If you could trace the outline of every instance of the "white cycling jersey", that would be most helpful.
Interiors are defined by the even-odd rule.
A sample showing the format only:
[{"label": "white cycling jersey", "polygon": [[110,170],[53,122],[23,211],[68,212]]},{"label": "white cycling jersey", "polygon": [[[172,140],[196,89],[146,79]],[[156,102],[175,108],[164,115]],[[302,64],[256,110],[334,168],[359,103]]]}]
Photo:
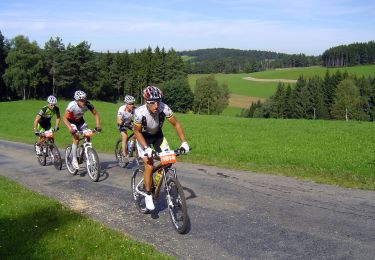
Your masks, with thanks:
[{"label": "white cycling jersey", "polygon": [[169,106],[162,102],[160,102],[158,110],[155,114],[150,113],[145,104],[139,107],[135,110],[134,119],[134,124],[137,124],[142,125],[142,132],[144,132],[152,135],[157,133],[161,128],[164,118],[164,117],[169,118],[173,116],[173,112],[170,108]]},{"label": "white cycling jersey", "polygon": [[131,124],[133,117],[134,113],[134,109],[130,112],[129,112],[125,110],[127,106],[128,105],[122,105],[119,109],[117,115],[119,117],[121,117],[122,122],[125,126],[129,127]]}]

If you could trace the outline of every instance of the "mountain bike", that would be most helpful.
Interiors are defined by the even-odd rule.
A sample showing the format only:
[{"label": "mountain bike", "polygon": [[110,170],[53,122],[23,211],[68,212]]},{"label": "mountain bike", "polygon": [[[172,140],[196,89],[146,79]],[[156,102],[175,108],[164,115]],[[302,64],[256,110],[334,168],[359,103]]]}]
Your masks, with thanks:
[{"label": "mountain bike", "polygon": [[72,145],[67,145],[65,152],[65,160],[67,169],[70,174],[75,175],[77,174],[78,170],[73,167],[72,162],[73,156],[77,157],[78,164],[86,163],[87,172],[89,176],[92,181],[97,182],[100,176],[101,171],[99,158],[97,153],[94,149],[92,144],[90,141],[91,137],[97,132],[96,130],[86,129],[88,130],[79,131],[76,133],[83,137],[78,140],[83,140],[83,142],[77,149],[77,154],[73,155],[72,151]]},{"label": "mountain bike", "polygon": [[58,148],[54,142],[54,131],[52,130],[48,130],[43,132],[39,132],[38,136],[46,138],[45,139],[40,145],[40,153],[37,153],[36,149],[37,143],[34,144],[34,147],[37,158],[38,161],[41,166],[45,166],[47,163],[47,158],[54,166],[57,170],[61,170],[62,166],[62,161],[60,153]]},{"label": "mountain bike", "polygon": [[[161,162],[155,166],[154,165],[151,190],[154,201],[162,194],[168,208],[171,221],[176,231],[181,234],[185,233],[188,227],[189,221],[186,202],[182,186],[177,178],[176,168],[171,166],[176,162],[176,157],[185,153],[179,150],[157,153],[152,157]],[[132,196],[139,211],[145,214],[150,212],[146,207],[145,200],[146,193],[145,188],[143,170],[137,167],[134,172],[131,180]]]},{"label": "mountain bike", "polygon": [[127,152],[126,156],[123,155],[122,150],[122,140],[121,136],[116,142],[115,147],[115,156],[119,166],[123,168],[125,168],[129,163],[132,159],[136,159],[138,165],[139,165],[138,160],[138,152],[136,146],[136,142],[137,141],[133,140],[134,133],[133,133],[128,136],[127,147]]}]

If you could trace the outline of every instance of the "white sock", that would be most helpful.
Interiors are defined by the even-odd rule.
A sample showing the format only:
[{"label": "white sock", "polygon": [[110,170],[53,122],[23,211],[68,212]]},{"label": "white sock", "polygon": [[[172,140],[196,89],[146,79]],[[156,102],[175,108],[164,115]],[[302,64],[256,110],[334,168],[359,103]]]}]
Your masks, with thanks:
[{"label": "white sock", "polygon": [[76,160],[77,156],[77,144],[72,144],[72,148],[73,160]]}]

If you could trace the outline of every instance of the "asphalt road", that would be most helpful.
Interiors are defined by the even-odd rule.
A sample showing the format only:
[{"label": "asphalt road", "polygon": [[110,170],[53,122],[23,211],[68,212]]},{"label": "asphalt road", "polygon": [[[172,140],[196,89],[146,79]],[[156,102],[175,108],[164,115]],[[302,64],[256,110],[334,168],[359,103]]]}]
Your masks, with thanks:
[{"label": "asphalt road", "polygon": [[375,259],[375,192],[349,189],[300,181],[292,178],[241,171],[236,171],[186,163],[176,163],[180,181],[184,187],[191,224],[189,232],[184,235],[177,234],[172,227],[167,210],[160,200],[157,205],[157,213],[144,215],[139,213],[132,201],[130,188],[132,165],[125,169],[117,167],[112,154],[99,154],[103,173],[98,183],[91,182],[82,166],[79,175],[70,176],[64,165],[62,171],[55,170],[53,166],[41,167],[35,159],[31,145],[0,140],[0,174],[14,180],[31,189],[60,201],[71,208],[124,233],[137,240],[151,243],[159,250],[175,256],[180,259]]}]

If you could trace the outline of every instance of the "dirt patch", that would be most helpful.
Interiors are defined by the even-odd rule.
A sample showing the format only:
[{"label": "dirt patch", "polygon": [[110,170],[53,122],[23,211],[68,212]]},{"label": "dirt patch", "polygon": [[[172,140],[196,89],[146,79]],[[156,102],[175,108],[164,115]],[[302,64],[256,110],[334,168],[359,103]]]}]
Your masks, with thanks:
[{"label": "dirt patch", "polygon": [[264,79],[249,77],[244,77],[243,79],[252,81],[263,82],[274,82],[291,83],[296,83],[297,81],[298,80],[286,79]]},{"label": "dirt patch", "polygon": [[264,98],[248,96],[237,95],[235,94],[231,94],[230,97],[229,102],[229,106],[232,107],[244,108],[248,109],[250,107],[251,103],[255,103],[259,100],[263,103],[266,99]]}]

